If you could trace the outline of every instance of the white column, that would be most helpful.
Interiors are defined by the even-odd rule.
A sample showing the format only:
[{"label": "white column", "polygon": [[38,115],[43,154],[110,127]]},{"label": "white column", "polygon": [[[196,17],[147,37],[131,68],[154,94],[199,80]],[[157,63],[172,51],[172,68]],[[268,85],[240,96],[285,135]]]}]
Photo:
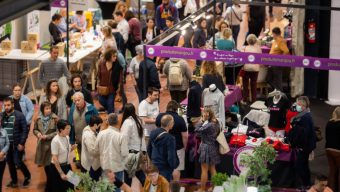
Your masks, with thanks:
[{"label": "white column", "polygon": [[[338,11],[332,11],[331,14],[331,19],[330,40],[330,52],[329,57],[335,59],[340,59],[340,38],[339,34],[340,28],[340,12]],[[340,91],[339,87],[340,75],[340,71],[329,71],[329,78],[328,97],[328,101],[326,101],[327,104],[334,105],[340,105]],[[340,7],[340,1],[332,1],[332,7]]]}]

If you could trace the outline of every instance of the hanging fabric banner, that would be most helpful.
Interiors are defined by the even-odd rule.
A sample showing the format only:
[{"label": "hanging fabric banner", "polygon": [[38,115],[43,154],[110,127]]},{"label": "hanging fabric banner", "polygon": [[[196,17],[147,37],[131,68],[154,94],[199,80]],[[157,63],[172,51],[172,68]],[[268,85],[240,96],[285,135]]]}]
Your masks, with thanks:
[{"label": "hanging fabric banner", "polygon": [[250,63],[266,65],[273,66],[296,67],[300,67],[317,69],[326,70],[340,70],[340,59],[334,59],[322,58],[310,57],[287,55],[282,55],[260,54],[256,53],[236,52],[232,51],[212,50],[197,49],[193,48],[174,47],[162,46],[150,45],[146,45],[146,56],[157,56],[173,58],[181,58],[188,59],[201,60],[220,61],[232,64],[235,63]]}]

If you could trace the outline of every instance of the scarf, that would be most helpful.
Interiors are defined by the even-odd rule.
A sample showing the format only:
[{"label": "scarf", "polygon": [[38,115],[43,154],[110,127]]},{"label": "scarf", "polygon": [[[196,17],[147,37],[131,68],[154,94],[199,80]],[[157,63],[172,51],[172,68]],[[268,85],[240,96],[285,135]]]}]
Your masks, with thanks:
[{"label": "scarf", "polygon": [[40,118],[42,122],[43,126],[43,131],[45,132],[47,129],[49,124],[50,118],[51,120],[51,115],[48,116],[40,115]]}]

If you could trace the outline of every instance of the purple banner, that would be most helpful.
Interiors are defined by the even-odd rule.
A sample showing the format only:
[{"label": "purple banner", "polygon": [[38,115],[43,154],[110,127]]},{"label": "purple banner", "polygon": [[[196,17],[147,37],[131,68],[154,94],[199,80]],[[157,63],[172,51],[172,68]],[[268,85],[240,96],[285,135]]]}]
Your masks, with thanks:
[{"label": "purple banner", "polygon": [[274,66],[297,67],[311,68],[315,69],[328,70],[340,70],[340,59],[334,59],[320,58],[299,56],[287,55],[280,55],[262,54],[241,52],[237,52],[217,50],[208,50],[192,48],[175,47],[161,46],[150,45],[146,45],[146,56],[156,56],[178,58],[190,59],[201,60],[220,61],[232,63],[250,63]]},{"label": "purple banner", "polygon": [[62,8],[66,7],[66,1],[68,0],[55,0],[51,3],[51,7],[58,7]]}]

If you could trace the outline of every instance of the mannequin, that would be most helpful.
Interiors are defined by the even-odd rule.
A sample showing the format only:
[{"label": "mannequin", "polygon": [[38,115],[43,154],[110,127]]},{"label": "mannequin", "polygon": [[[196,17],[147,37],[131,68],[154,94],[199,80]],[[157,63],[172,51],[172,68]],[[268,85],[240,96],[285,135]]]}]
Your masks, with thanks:
[{"label": "mannequin", "polygon": [[267,106],[269,110],[270,116],[268,127],[274,132],[281,131],[285,129],[286,123],[286,115],[287,111],[290,107],[290,103],[286,95],[280,91],[277,90],[275,91],[269,95],[268,99],[265,101],[265,105]]},{"label": "mannequin", "polygon": [[204,89],[202,96],[203,107],[211,107],[212,109],[215,113],[216,117],[219,121],[222,128],[226,127],[225,126],[225,111],[224,100],[225,98],[223,93],[219,90],[215,84],[211,84],[208,88]]}]

